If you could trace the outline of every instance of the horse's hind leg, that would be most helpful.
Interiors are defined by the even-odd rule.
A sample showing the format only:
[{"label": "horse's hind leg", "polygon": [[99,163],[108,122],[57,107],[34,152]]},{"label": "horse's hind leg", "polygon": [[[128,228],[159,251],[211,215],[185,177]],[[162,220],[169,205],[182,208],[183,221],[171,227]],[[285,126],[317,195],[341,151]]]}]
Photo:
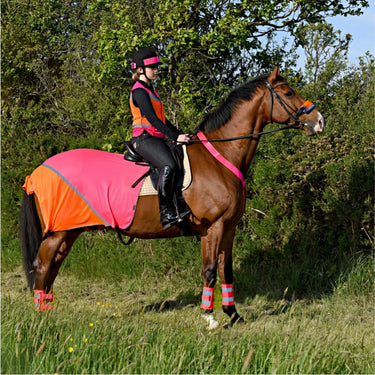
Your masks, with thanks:
[{"label": "horse's hind leg", "polygon": [[234,299],[233,284],[232,251],[235,232],[235,227],[227,229],[224,228],[223,222],[218,221],[208,229],[206,237],[202,237],[202,276],[204,283],[204,287],[202,297],[202,307],[205,312],[204,316],[209,324],[209,329],[216,328],[219,324],[213,319],[214,293],[214,286],[216,282],[216,274],[218,269],[222,285],[222,304],[223,310],[231,319],[230,323],[231,327],[235,322],[243,322],[243,320],[239,315],[236,310]]},{"label": "horse's hind leg", "polygon": [[53,298],[51,288],[63,260],[68,254],[75,240],[81,232],[79,231],[63,231],[59,232],[56,232],[44,239],[41,244],[36,258],[34,261],[33,265],[35,276],[34,302],[37,310],[51,309],[51,305],[47,303],[52,301]]},{"label": "horse's hind leg", "polygon": [[53,258],[48,278],[46,284],[46,289],[51,290],[56,277],[57,277],[60,268],[62,264],[64,259],[66,258],[70,251],[75,241],[82,232],[82,230],[74,230],[66,232],[66,236],[64,240],[55,254],[55,257]]},{"label": "horse's hind leg", "polygon": [[51,235],[47,237],[42,241],[37,255],[33,263],[33,267],[35,276],[35,283],[34,288],[38,290],[42,290],[46,291],[47,287],[47,281],[49,277],[51,268],[52,262],[57,252],[61,246],[64,241],[67,232],[56,232]]}]

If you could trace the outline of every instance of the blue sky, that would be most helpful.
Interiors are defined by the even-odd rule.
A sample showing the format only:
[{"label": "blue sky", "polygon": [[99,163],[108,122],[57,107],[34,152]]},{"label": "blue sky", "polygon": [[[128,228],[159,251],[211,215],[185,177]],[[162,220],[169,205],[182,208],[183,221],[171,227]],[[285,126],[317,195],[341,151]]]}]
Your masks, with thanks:
[{"label": "blue sky", "polygon": [[[357,65],[359,62],[358,58],[365,55],[366,51],[370,51],[371,55],[375,55],[375,9],[374,0],[369,0],[370,7],[364,9],[363,14],[359,16],[354,16],[342,17],[344,16],[329,17],[325,20],[333,25],[335,30],[341,30],[341,35],[352,34],[352,40],[349,46],[348,57],[349,64]],[[302,48],[298,48],[297,52],[300,56],[297,62],[298,67],[304,68],[305,55]],[[285,37],[285,33],[281,33],[280,37]]]},{"label": "blue sky", "polygon": [[369,0],[370,6],[371,7],[364,9],[364,14],[360,16],[356,16],[344,17],[340,16],[329,18],[327,18],[327,22],[331,23],[335,29],[339,29],[342,31],[342,35],[351,34],[353,38],[350,44],[348,58],[350,63],[357,64],[359,60],[358,57],[364,55],[367,50],[375,56],[375,8],[373,0]]}]

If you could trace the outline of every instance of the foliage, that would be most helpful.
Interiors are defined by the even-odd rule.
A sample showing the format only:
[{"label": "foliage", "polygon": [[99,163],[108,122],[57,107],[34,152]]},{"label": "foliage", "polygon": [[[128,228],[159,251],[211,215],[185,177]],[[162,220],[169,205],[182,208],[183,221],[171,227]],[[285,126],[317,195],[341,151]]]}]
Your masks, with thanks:
[{"label": "foliage", "polygon": [[[320,25],[326,16],[341,14],[359,14],[368,1],[312,1],[279,2],[164,0],[128,1],[86,0],[80,1],[2,0],[2,171],[1,182],[2,210],[2,318],[1,373],[14,373],[370,373],[374,373],[373,334],[374,263],[370,254],[374,245],[373,193],[374,57],[369,54],[360,59],[358,66],[346,66],[347,39],[341,39],[329,25]],[[86,147],[122,153],[124,139],[130,139],[130,115],[127,101],[130,84],[128,62],[134,48],[150,44],[157,48],[165,64],[157,84],[162,97],[166,99],[168,118],[189,132],[204,114],[212,109],[231,88],[254,75],[268,71],[281,62],[283,74],[304,97],[314,101],[326,119],[327,125],[324,135],[309,139],[301,132],[276,133],[262,138],[256,157],[247,177],[247,209],[238,227],[234,248],[235,283],[237,306],[250,325],[211,333],[197,319],[201,288],[199,238],[138,241],[124,250],[112,233],[86,233],[77,240],[56,281],[56,310],[51,314],[35,314],[25,293],[18,233],[18,218],[24,177],[48,157],[65,150]],[[321,46],[328,54],[325,60],[313,58],[304,72],[296,70],[286,44],[276,45],[275,30],[289,31],[295,45],[304,44],[309,52]]]},{"label": "foliage", "polygon": [[168,97],[167,108],[171,118],[185,129],[194,129],[197,119],[217,105],[219,99],[232,88],[235,82],[240,82],[260,73],[272,69],[277,64],[293,67],[295,63],[294,54],[286,50],[286,45],[270,48],[275,31],[283,30],[296,35],[296,45],[299,41],[297,30],[307,23],[315,23],[323,20],[325,16],[337,14],[359,14],[362,6],[367,6],[367,1],[352,1],[345,7],[339,2],[317,2],[301,1],[291,2],[283,1],[241,2],[206,0],[201,1],[191,0],[172,0],[142,1],[133,0],[125,2],[121,1],[98,0],[94,6],[94,11],[103,11],[103,21],[97,34],[99,49],[102,57],[99,72],[101,77],[111,77],[118,74],[119,66],[125,72],[129,65],[129,60],[135,49],[141,46],[153,46],[158,50],[167,66],[168,75],[161,75],[159,86],[163,97]]},{"label": "foliage", "polygon": [[373,211],[374,203],[373,188],[374,184],[373,157],[374,134],[373,129],[373,116],[375,72],[373,57],[366,62],[362,60],[361,65],[349,69],[338,84],[340,88],[332,100],[333,106],[330,112],[326,113],[327,127],[324,135],[307,141],[301,134],[280,134],[262,140],[248,180],[249,192],[248,208],[242,222],[242,228],[247,230],[242,232],[238,240],[240,248],[250,246],[253,250],[252,254],[241,256],[245,265],[250,266],[253,261],[263,264],[265,268],[277,260],[278,265],[282,264],[289,269],[288,264],[293,264],[294,273],[301,269],[310,272],[297,275],[290,273],[285,275],[287,285],[292,293],[306,293],[305,286],[309,285],[309,289],[322,292],[327,291],[332,287],[331,283],[349,259],[359,253],[370,253],[374,243]]},{"label": "foliage", "polygon": [[[64,0],[51,2],[38,0],[31,2],[19,2],[3,1],[3,15],[2,19],[3,31],[2,38],[3,59],[2,63],[3,79],[2,93],[3,119],[5,126],[14,126],[17,132],[22,130],[32,137],[34,132],[51,133],[50,137],[58,136],[85,137],[94,134],[99,137],[111,137],[117,132],[121,132],[116,138],[121,138],[126,135],[126,129],[122,129],[122,123],[127,121],[129,115],[126,111],[117,109],[127,107],[127,99],[121,97],[122,82],[113,83],[113,86],[100,84],[95,78],[95,69],[97,65],[97,59],[95,55],[96,45],[92,38],[100,18],[88,12],[90,1],[74,2]],[[96,145],[100,149],[105,141]],[[105,134],[111,132],[111,136]]]},{"label": "foliage", "polygon": [[[357,67],[347,67],[345,57],[348,39],[342,40],[329,25],[317,24],[330,14],[359,14],[366,1],[350,1],[347,8],[340,2],[233,2],[205,0],[129,1],[86,0],[80,2],[60,1],[2,1],[2,269],[12,269],[20,263],[18,235],[18,218],[24,178],[45,159],[59,152],[78,147],[96,148],[114,152],[123,152],[123,141],[131,136],[128,94],[130,86],[129,59],[135,48],[146,45],[157,47],[165,66],[158,81],[158,89],[166,100],[168,118],[189,132],[205,113],[213,108],[231,88],[259,73],[268,71],[279,61],[284,67],[285,75],[303,96],[314,101],[325,116],[328,126],[324,136],[306,141],[302,134],[276,134],[263,138],[248,177],[248,207],[236,237],[238,280],[245,293],[256,294],[255,284],[247,288],[246,275],[252,264],[256,264],[255,276],[258,272],[277,269],[280,263],[286,266],[294,262],[294,274],[286,267],[268,273],[276,295],[282,294],[284,289],[276,286],[280,279],[287,280],[291,293],[304,294],[307,290],[316,295],[323,285],[329,290],[346,261],[359,252],[368,252],[373,243],[372,146],[374,64],[373,55],[364,56]],[[277,45],[274,39],[276,30],[288,30],[295,44],[310,46],[309,41],[328,50],[327,59],[315,61],[319,66],[314,80],[309,65],[305,73],[295,71],[285,44]],[[84,252],[81,259],[67,260],[67,267],[78,268],[86,261]],[[99,256],[105,261],[106,253],[105,246],[99,245]],[[156,241],[155,246],[167,253],[168,245]],[[150,260],[151,268],[159,269],[158,263]],[[98,275],[94,265],[91,274]],[[317,25],[306,26],[309,21]]]},{"label": "foliage", "polygon": [[[300,42],[304,49],[306,57],[305,70],[305,75],[310,78],[305,87],[305,91],[308,96],[314,95],[314,99],[322,112],[326,113],[331,104],[332,93],[340,89],[339,79],[347,64],[347,55],[350,43],[352,39],[351,35],[347,34],[342,38],[340,30],[336,31],[331,24],[324,23],[319,24],[307,25],[298,31]],[[327,97],[328,89],[331,94]]]}]

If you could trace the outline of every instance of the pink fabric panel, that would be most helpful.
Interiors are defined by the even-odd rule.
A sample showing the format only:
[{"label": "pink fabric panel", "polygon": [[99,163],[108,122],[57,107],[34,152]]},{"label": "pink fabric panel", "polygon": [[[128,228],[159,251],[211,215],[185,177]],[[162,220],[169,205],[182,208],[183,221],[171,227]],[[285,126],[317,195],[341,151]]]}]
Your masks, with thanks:
[{"label": "pink fabric panel", "polygon": [[100,216],[113,228],[117,227],[123,229],[127,228],[132,223],[138,198],[139,192],[142,186],[142,182],[138,184],[135,188],[130,187],[134,182],[148,170],[148,167],[136,165],[136,164],[125,160],[123,155],[96,150],[88,149],[77,149],[58,154],[45,161],[43,165],[53,170],[71,186],[89,205]]}]

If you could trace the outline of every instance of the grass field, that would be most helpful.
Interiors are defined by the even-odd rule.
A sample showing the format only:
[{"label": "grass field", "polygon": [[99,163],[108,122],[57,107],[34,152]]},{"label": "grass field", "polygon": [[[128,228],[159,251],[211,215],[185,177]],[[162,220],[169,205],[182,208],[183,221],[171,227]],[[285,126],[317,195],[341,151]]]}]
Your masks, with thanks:
[{"label": "grass field", "polygon": [[[148,241],[143,241],[139,258],[133,253],[124,254],[125,263],[117,262],[124,267],[127,263],[133,265],[116,278],[116,260],[110,262],[112,271],[103,278],[97,276],[94,269],[87,274],[83,273],[84,255],[88,252],[81,250],[72,255],[56,281],[54,308],[51,312],[37,313],[33,311],[31,297],[27,289],[21,266],[7,268],[2,274],[2,301],[1,374],[66,373],[72,374],[177,373],[193,374],[276,373],[375,373],[374,328],[374,264],[372,259],[361,258],[354,262],[351,270],[339,280],[330,294],[319,298],[286,298],[276,298],[259,294],[241,298],[236,307],[248,323],[228,329],[222,327],[228,318],[221,312],[219,299],[215,304],[216,319],[220,321],[221,327],[213,331],[207,331],[207,324],[200,316],[199,306],[201,289],[200,275],[190,271],[199,270],[199,252],[186,259],[195,259],[196,264],[189,266],[189,261],[178,263],[178,258],[163,270],[161,257],[153,254]],[[102,263],[89,264],[86,258],[86,267],[105,267]],[[145,257],[154,260],[150,268],[145,266]],[[89,237],[76,246],[88,246]]]}]

